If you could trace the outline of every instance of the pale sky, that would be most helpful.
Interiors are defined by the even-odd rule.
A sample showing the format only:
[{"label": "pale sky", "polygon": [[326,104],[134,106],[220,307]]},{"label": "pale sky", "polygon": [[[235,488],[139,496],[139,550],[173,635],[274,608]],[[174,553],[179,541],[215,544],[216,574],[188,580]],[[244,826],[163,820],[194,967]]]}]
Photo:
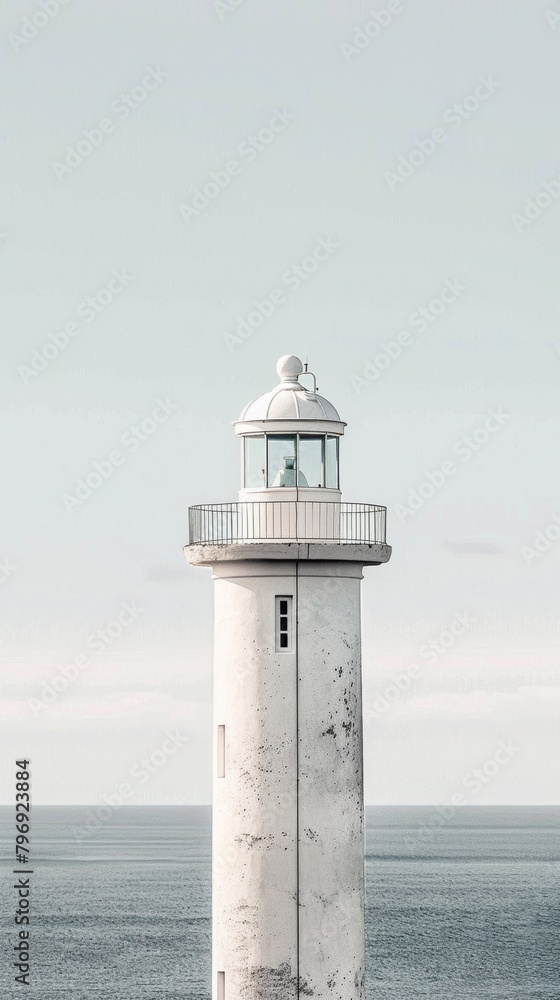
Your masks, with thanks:
[{"label": "pale sky", "polygon": [[[341,450],[343,498],[387,505],[391,562],[365,572],[363,597],[366,802],[371,803],[445,803],[462,788],[471,803],[558,803],[560,683],[557,653],[560,502],[558,498],[560,161],[558,137],[559,2],[402,0],[384,14],[390,4],[313,0],[219,2],[71,0],[49,17],[37,3],[5,0],[0,11],[2,58],[0,257],[3,287],[1,400],[4,467],[0,553],[2,802],[12,801],[14,755],[32,757],[35,802],[98,803],[131,780],[133,803],[211,801],[211,573],[185,565],[188,504],[237,499],[239,455],[231,424],[248,400],[276,384],[275,361],[284,353],[307,355],[320,387],[348,423]],[[245,341],[232,344],[237,325],[277,288],[285,299]],[[186,739],[143,781],[130,774],[165,743],[171,731]],[[81,656],[79,675],[48,705],[40,699],[59,671]],[[333,248],[327,260],[304,282],[292,275],[321,239]],[[478,791],[468,785],[470,773],[494,759],[502,742],[514,750]],[[110,475],[79,504],[68,500],[97,463]],[[441,636],[464,614],[467,624],[441,657],[425,649]],[[402,508],[442,465],[438,488],[407,517]],[[400,676],[404,692],[379,712],[380,700]]]}]

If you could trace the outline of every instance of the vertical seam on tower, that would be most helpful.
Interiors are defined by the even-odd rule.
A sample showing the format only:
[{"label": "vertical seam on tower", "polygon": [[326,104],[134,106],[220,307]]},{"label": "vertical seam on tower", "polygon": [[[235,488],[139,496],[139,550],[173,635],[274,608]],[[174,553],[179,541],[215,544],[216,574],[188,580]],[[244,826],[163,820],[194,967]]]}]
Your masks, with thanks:
[{"label": "vertical seam on tower", "polygon": [[299,687],[299,561],[296,560],[295,589],[295,657],[296,679],[296,799],[296,960],[297,994],[298,1000],[300,996],[300,841],[299,818]]}]

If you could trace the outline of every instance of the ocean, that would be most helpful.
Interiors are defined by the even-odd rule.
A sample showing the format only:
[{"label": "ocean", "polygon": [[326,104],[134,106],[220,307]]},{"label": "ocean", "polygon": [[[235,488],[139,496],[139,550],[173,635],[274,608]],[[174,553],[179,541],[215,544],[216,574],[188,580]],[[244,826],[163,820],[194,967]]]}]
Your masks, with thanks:
[{"label": "ocean", "polygon": [[[466,807],[455,810],[431,807],[367,807],[366,855],[368,1000],[560,1000],[560,807]],[[33,807],[32,984],[29,989],[14,982],[12,964],[16,938],[13,863],[14,818],[12,808],[0,807],[0,842],[2,863],[1,920],[6,947],[0,975],[0,995],[7,1000],[24,996],[50,1000],[210,1000],[210,905],[211,813],[209,807],[120,807],[90,835],[85,835],[88,807]]]}]

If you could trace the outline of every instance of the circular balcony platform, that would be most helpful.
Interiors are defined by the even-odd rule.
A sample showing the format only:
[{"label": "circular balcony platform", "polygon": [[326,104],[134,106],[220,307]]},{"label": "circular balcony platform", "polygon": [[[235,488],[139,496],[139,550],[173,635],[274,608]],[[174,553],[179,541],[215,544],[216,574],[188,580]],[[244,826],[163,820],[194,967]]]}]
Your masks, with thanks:
[{"label": "circular balcony platform", "polygon": [[389,561],[392,549],[390,545],[379,543],[368,545],[361,543],[349,543],[341,544],[325,542],[308,543],[304,542],[236,542],[228,544],[190,544],[183,547],[186,561],[195,566],[211,566],[220,562],[253,561],[309,561],[354,562],[363,565],[379,565]]},{"label": "circular balcony platform", "polygon": [[386,542],[386,508],[373,504],[299,500],[277,501],[256,500],[250,501],[195,506],[189,509],[189,544],[184,549],[187,560],[194,565],[211,565],[216,562],[244,560],[320,560],[351,561],[371,565],[387,562],[391,554],[391,548]]}]

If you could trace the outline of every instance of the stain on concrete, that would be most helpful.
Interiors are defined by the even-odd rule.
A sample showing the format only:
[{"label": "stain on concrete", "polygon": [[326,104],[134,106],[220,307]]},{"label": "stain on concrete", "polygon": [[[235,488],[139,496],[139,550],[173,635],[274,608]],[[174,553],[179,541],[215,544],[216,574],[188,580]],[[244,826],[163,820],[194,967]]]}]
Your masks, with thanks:
[{"label": "stain on concrete", "polygon": [[257,967],[248,970],[246,984],[242,994],[251,1000],[293,1000],[297,997],[314,996],[314,992],[303,977],[293,976],[289,963],[284,963],[276,968],[268,967]]},{"label": "stain on concrete", "polygon": [[241,834],[234,838],[236,842],[240,844],[244,844],[250,848],[254,847],[257,843],[270,838],[260,836],[256,836],[248,834]]},{"label": "stain on concrete", "polygon": [[356,988],[359,992],[358,994],[360,998],[365,997],[365,972],[363,969],[356,971],[354,979],[354,984]]},{"label": "stain on concrete", "polygon": [[298,996],[314,996],[314,990],[312,989],[304,978],[300,976],[299,979],[299,989]]}]

